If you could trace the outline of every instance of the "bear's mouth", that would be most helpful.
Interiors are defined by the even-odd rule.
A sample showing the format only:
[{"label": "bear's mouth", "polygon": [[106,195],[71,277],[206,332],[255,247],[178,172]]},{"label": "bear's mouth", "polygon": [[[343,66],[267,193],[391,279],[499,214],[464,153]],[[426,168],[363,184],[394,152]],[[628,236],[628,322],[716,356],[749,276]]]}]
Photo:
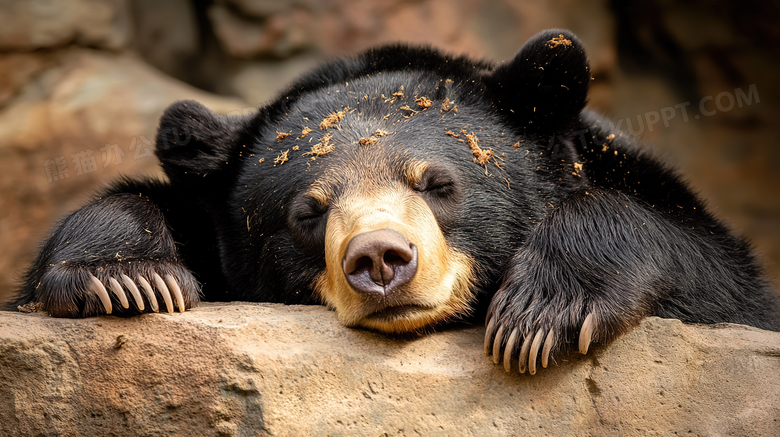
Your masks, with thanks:
[{"label": "bear's mouth", "polygon": [[365,316],[366,319],[377,321],[387,321],[396,320],[400,318],[406,318],[413,317],[422,313],[430,311],[433,308],[426,306],[411,304],[404,304],[406,305],[389,306]]}]

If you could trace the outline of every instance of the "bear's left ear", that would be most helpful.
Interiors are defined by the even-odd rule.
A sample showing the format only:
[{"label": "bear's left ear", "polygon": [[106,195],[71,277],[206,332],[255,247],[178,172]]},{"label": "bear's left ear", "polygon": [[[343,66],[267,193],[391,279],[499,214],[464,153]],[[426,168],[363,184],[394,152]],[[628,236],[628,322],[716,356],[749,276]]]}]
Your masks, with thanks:
[{"label": "bear's left ear", "polygon": [[254,140],[246,137],[253,117],[249,116],[231,117],[219,116],[198,102],[189,99],[172,103],[165,111],[160,120],[156,144],[156,153],[167,176],[172,180],[178,181],[195,182],[208,179],[211,184],[223,174],[236,174],[229,168],[238,162],[240,143]]},{"label": "bear's left ear", "polygon": [[565,30],[554,29],[540,32],[529,40],[512,60],[498,65],[483,78],[490,99],[497,109],[506,119],[522,128],[528,133],[552,134],[570,129],[574,124],[585,105],[589,83],[591,79],[589,64],[582,44],[572,32]]}]

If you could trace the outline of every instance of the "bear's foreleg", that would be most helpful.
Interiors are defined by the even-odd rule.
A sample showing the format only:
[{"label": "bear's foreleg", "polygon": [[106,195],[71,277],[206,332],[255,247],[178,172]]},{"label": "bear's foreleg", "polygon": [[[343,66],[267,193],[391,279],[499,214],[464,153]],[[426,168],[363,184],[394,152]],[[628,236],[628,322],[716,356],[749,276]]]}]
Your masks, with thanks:
[{"label": "bear's foreleg", "polygon": [[197,304],[200,299],[198,282],[183,264],[176,244],[162,211],[167,208],[154,202],[155,195],[168,189],[166,185],[135,183],[116,186],[64,219],[42,246],[40,253],[27,273],[27,278],[16,303],[41,302],[44,310],[56,317],[86,317],[101,314],[130,315],[145,312],[184,310]]},{"label": "bear's foreleg", "polygon": [[699,222],[686,226],[640,201],[613,190],[583,189],[568,197],[537,226],[509,263],[501,287],[492,300],[488,311],[485,349],[498,364],[503,354],[503,364],[508,372],[518,359],[520,371],[535,374],[538,360],[544,368],[556,352],[571,344],[577,344],[580,352],[586,353],[591,343],[608,341],[625,332],[644,316],[655,315],[705,323],[752,321],[755,327],[758,319],[771,320],[772,316],[759,274],[749,255],[737,253],[739,246],[725,230],[722,238],[702,237],[701,233],[712,233]]}]

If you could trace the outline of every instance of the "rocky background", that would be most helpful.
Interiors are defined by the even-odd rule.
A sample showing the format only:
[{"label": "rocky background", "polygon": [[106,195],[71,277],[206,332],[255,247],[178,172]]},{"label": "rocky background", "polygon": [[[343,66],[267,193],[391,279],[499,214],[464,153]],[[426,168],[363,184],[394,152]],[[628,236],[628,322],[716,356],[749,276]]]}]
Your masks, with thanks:
[{"label": "rocky background", "polygon": [[91,190],[119,174],[159,174],[150,149],[159,115],[168,104],[180,98],[198,99],[217,112],[248,111],[267,100],[295,76],[326,57],[355,52],[386,41],[430,43],[450,51],[496,60],[509,59],[528,37],[545,28],[566,27],[578,34],[588,49],[593,70],[590,106],[617,120],[623,130],[649,142],[647,146],[678,166],[709,202],[714,212],[755,243],[776,283],[780,284],[780,153],[776,130],[780,114],[779,50],[780,44],[780,5],[759,0],[690,2],[615,0],[572,1],[484,0],[212,0],[0,0],[0,302],[7,299],[23,268],[31,259],[38,243],[59,216],[83,203]]}]

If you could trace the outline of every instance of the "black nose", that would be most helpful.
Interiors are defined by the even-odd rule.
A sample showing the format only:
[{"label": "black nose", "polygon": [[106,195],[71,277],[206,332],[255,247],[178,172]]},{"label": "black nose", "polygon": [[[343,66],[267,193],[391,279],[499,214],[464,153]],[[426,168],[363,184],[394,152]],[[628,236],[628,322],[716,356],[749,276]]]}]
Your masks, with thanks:
[{"label": "black nose", "polygon": [[385,296],[397,287],[410,281],[416,273],[417,267],[417,248],[405,236],[398,232],[390,229],[381,229],[356,235],[348,244],[343,261],[343,268],[347,281],[355,290],[365,293],[378,293]]}]

